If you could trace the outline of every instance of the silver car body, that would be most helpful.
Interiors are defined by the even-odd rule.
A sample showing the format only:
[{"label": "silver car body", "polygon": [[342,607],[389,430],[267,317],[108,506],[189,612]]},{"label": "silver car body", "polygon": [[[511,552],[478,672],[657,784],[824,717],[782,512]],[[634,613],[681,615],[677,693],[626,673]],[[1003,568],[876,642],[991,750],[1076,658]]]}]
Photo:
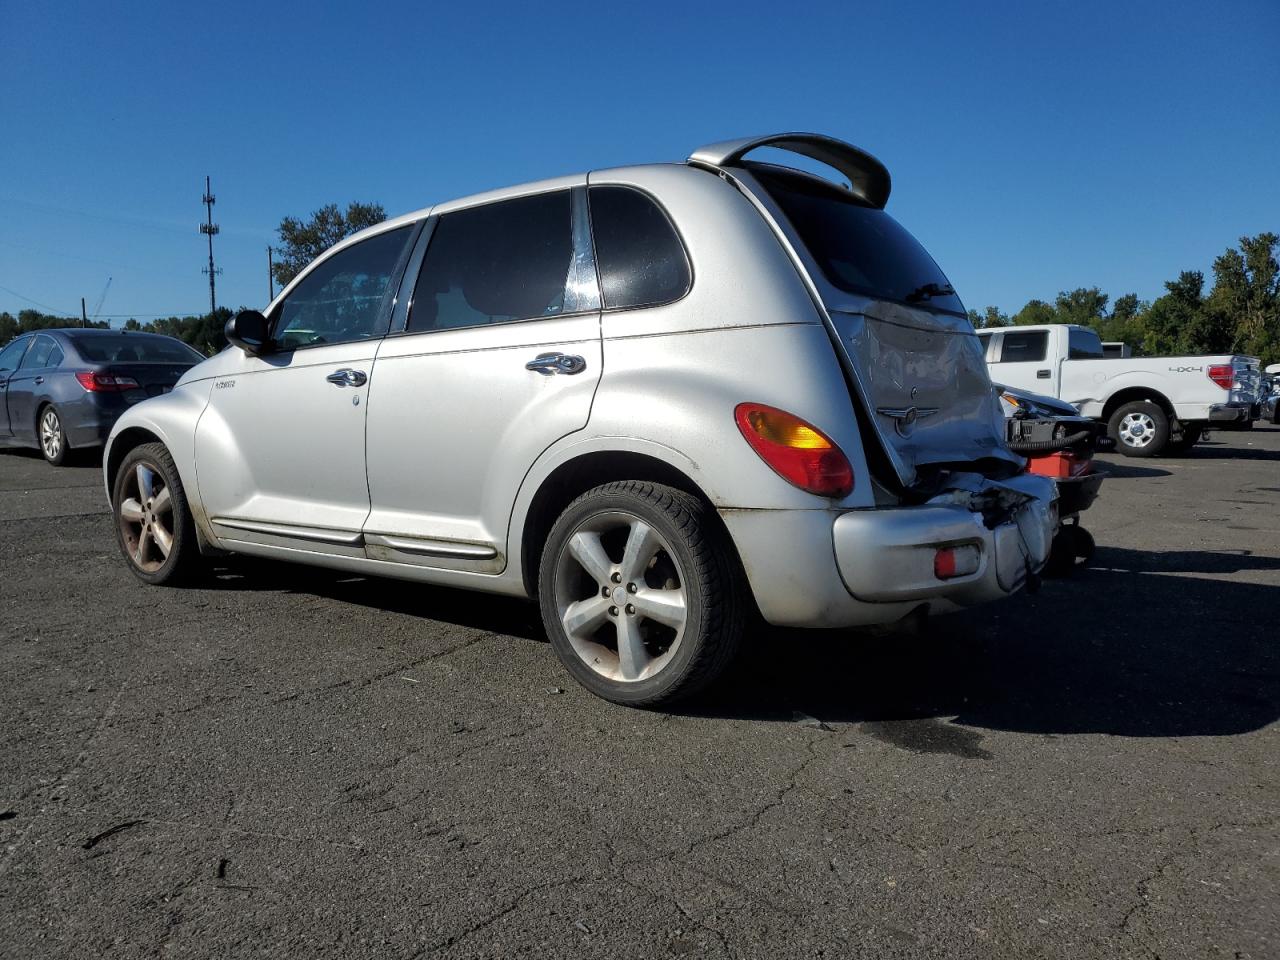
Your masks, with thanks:
[{"label": "silver car body", "polygon": [[[189,497],[202,547],[518,596],[535,593],[540,525],[582,478],[627,479],[637,469],[694,489],[715,507],[729,532],[761,613],[775,625],[831,627],[892,622],[922,606],[939,612],[1007,595],[1044,563],[1056,522],[1053,483],[1017,472],[1020,460],[1003,446],[1004,420],[973,331],[962,317],[844,293],[831,285],[740,157],[762,143],[832,157],[849,171],[853,187],[887,200],[888,176],[875,160],[813,135],[785,135],[704,147],[688,163],[622,167],[520,186],[429,207],[350,237],[316,262],[381,231],[423,224],[397,296],[389,336],[259,357],[231,347],[188,372],[171,394],[135,406],[115,425],[104,461],[108,489],[127,448],[157,438],[169,448]],[[654,197],[676,225],[694,277],[685,297],[662,307],[586,311],[530,321],[411,334],[396,332],[435,218],[454,210],[535,193],[602,184],[628,185]],[[816,425],[848,456],[856,478],[851,494],[834,502],[791,486],[762,461],[734,427],[734,406],[747,400],[773,405]],[[974,573],[941,582],[934,573],[934,553],[946,544],[977,544],[982,558]],[[525,366],[543,353],[582,357],[586,368],[576,375],[540,375]],[[334,385],[331,373],[358,370],[362,383]],[[924,474],[934,478],[930,493],[906,497],[890,489],[919,490]],[[582,279],[595,283],[587,234]],[[305,272],[272,303],[268,316],[288,297]],[[1003,503],[1003,519],[990,521],[994,503]],[[873,478],[871,448],[882,464]]]}]

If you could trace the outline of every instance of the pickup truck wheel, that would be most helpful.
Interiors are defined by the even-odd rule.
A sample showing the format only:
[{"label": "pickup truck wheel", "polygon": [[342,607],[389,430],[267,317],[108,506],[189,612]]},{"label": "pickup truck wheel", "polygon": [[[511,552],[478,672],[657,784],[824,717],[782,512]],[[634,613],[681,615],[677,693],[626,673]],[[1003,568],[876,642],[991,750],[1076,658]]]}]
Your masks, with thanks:
[{"label": "pickup truck wheel", "polygon": [[687,493],[654,482],[622,481],[595,487],[571,503],[556,521],[544,547],[539,572],[539,601],[544,624],[557,655],[576,680],[599,697],[621,704],[648,707],[692,696],[721,674],[739,648],[748,604],[732,549],[709,506]]},{"label": "pickup truck wheel", "polygon": [[1109,422],[1109,433],[1116,440],[1118,452],[1131,457],[1153,457],[1163,452],[1168,442],[1170,427],[1167,415],[1157,404],[1147,401],[1135,401],[1119,407],[1112,415]]}]

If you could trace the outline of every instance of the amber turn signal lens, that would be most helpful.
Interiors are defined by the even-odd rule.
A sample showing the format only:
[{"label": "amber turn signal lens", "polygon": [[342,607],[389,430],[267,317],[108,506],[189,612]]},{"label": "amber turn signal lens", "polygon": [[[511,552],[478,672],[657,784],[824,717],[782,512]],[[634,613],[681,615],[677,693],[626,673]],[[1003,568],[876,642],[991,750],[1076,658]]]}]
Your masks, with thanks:
[{"label": "amber turn signal lens", "polygon": [[742,435],[766,464],[787,481],[808,492],[827,497],[840,498],[851,492],[854,486],[853,468],[844,453],[820,430],[796,416],[780,409],[757,403],[741,403],[735,409],[735,419]]}]

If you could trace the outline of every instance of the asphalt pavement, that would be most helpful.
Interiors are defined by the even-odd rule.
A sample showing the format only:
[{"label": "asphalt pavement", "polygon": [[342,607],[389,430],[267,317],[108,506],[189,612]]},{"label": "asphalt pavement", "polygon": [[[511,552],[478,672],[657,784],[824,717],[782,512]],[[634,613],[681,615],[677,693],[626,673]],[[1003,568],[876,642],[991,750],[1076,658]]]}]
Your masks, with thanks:
[{"label": "asphalt pavement", "polygon": [[0,453],[0,957],[171,957],[1009,957],[1278,957],[1280,946],[1280,428],[1262,428],[1215,435],[1182,459],[1104,459],[1111,474],[1086,522],[1099,544],[1090,568],[1003,603],[932,621],[917,635],[759,633],[734,677],[701,704],[672,713],[635,711],[598,701],[569,680],[545,642],[532,604],[265,562],[229,562],[198,589],[149,588],[134,579],[118,555],[97,467],[48,468],[35,454]]}]

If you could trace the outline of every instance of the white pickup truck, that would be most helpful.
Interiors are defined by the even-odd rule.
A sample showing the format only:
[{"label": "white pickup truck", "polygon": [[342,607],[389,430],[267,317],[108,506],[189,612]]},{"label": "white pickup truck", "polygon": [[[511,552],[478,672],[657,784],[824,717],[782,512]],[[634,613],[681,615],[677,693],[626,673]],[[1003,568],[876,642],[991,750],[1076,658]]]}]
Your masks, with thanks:
[{"label": "white pickup truck", "polygon": [[1260,372],[1257,358],[1232,355],[1105,359],[1099,336],[1087,327],[1072,325],[1013,326],[976,332],[984,344],[992,381],[1052,396],[1071,403],[1083,415],[1106,423],[1119,451],[1129,456],[1143,457],[1185,452],[1198,441],[1207,427],[1247,428],[1260,416]]}]

